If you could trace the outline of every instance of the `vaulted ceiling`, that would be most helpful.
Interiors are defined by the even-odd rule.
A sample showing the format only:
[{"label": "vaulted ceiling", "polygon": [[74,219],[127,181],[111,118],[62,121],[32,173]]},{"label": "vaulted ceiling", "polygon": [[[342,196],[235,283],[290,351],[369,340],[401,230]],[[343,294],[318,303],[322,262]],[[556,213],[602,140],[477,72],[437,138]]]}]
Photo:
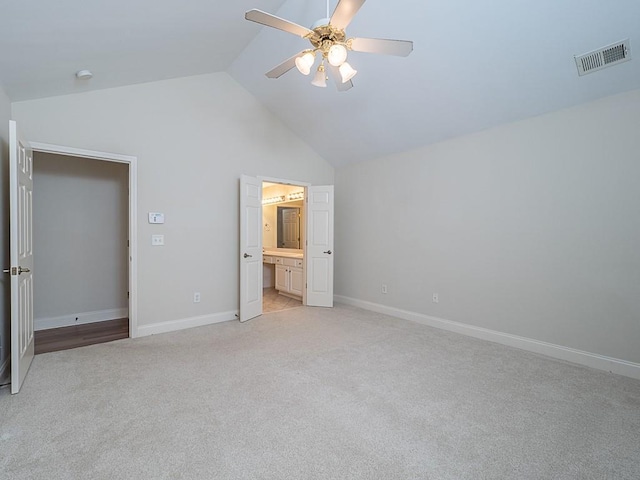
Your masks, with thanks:
[{"label": "vaulted ceiling", "polygon": [[[348,61],[358,70],[353,89],[340,93],[331,85],[323,89],[310,86],[310,79],[293,70],[276,80],[265,78],[264,73],[309,44],[299,37],[244,21],[244,11],[255,7],[308,27],[327,13],[325,0],[252,0],[216,1],[126,0],[93,1],[77,0],[3,2],[0,24],[0,82],[11,101],[16,101],[226,70],[284,123],[334,166],[363,161],[552,111],[640,87],[640,58],[583,77],[578,76],[573,56],[628,38],[632,48],[640,46],[640,3],[635,0],[490,0],[483,2],[455,0],[367,0],[347,30],[348,37],[396,38],[414,40],[414,52],[406,58],[351,52]],[[85,67],[93,71],[95,77],[88,82],[76,80],[73,73]],[[330,1],[332,11],[337,0]]]}]

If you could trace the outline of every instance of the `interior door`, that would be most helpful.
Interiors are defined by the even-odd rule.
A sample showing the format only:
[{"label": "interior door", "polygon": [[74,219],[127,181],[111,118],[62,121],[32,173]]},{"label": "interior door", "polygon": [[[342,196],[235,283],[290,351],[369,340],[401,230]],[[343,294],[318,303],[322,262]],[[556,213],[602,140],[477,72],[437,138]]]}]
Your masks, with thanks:
[{"label": "interior door", "polygon": [[334,234],[333,230],[334,214],[334,186],[313,186],[307,188],[307,237],[306,266],[307,276],[306,305],[313,306],[333,307],[333,273],[334,269],[333,252]]},{"label": "interior door", "polygon": [[243,322],[262,314],[262,183],[256,178],[242,175],[240,181],[240,310],[239,319]]},{"label": "interior door", "polygon": [[10,252],[11,298],[11,393],[18,393],[23,383],[34,356],[33,297],[33,236],[32,232],[33,164],[33,153],[26,143],[19,138],[16,121],[10,121]]}]

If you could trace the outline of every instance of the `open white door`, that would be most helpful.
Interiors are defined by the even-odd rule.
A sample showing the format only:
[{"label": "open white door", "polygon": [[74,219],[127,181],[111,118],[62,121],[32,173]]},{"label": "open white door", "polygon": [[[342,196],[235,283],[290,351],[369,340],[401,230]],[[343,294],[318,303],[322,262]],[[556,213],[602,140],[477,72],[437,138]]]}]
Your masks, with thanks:
[{"label": "open white door", "polygon": [[11,300],[11,393],[18,393],[25,378],[34,356],[33,295],[33,237],[32,232],[33,158],[32,151],[25,142],[18,137],[16,121],[10,121],[10,250]]},{"label": "open white door", "polygon": [[309,306],[333,307],[333,273],[334,267],[333,256],[334,186],[312,186],[307,188],[307,236],[306,265],[307,278],[306,303]]},{"label": "open white door", "polygon": [[262,198],[262,183],[256,178],[242,175],[240,181],[240,310],[239,319],[243,322],[262,314]]}]

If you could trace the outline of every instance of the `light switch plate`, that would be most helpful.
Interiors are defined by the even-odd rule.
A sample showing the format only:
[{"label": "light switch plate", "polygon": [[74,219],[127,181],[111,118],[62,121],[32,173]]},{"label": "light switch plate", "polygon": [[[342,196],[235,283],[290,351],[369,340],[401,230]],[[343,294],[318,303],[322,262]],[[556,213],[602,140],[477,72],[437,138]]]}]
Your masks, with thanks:
[{"label": "light switch plate", "polygon": [[153,235],[152,236],[152,246],[163,246],[164,244],[164,235],[160,234],[155,234]]},{"label": "light switch plate", "polygon": [[150,224],[164,224],[164,213],[150,212],[148,214],[148,220]]}]

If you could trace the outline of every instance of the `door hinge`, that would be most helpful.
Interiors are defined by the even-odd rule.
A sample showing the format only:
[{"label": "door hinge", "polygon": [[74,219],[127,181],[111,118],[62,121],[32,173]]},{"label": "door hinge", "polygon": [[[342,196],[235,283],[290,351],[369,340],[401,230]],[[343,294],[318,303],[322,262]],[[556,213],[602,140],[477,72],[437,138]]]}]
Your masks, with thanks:
[{"label": "door hinge", "polygon": [[13,276],[18,275],[18,267],[10,267],[10,269],[5,269],[4,268],[3,273],[8,273]]}]

